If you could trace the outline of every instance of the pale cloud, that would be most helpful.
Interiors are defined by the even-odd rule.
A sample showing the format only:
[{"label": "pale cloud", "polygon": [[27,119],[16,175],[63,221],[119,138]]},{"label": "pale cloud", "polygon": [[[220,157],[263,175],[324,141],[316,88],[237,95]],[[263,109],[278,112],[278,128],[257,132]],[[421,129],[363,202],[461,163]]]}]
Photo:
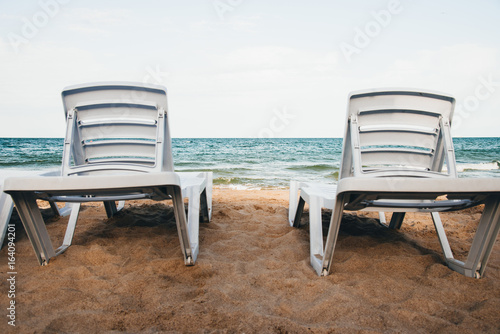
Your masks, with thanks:
[{"label": "pale cloud", "polygon": [[65,15],[69,18],[75,21],[85,22],[89,24],[106,25],[110,25],[125,24],[130,21],[134,11],[126,9],[119,9],[115,8],[111,9],[104,9],[80,8],[72,8],[65,12]]},{"label": "pale cloud", "polygon": [[234,16],[225,20],[220,20],[216,21],[207,19],[190,23],[189,25],[191,30],[202,30],[206,32],[214,32],[222,30],[220,29],[225,29],[238,32],[253,33],[258,32],[258,24],[262,17],[258,15],[252,16]]},{"label": "pale cloud", "polygon": [[246,70],[271,70],[292,68],[296,69],[301,68],[306,68],[310,69],[316,67],[333,69],[338,62],[338,54],[335,52],[327,52],[325,53],[287,47],[271,46],[258,46],[254,47],[246,47],[235,50],[220,58],[219,67],[231,70],[245,69]]},{"label": "pale cloud", "polygon": [[353,66],[342,73],[345,86],[353,89],[383,87],[398,87],[418,88],[442,91],[452,94],[458,98],[472,89],[477,83],[478,77],[490,75],[500,78],[500,68],[498,67],[499,49],[495,48],[472,44],[457,44],[442,47],[437,49],[418,49],[412,54],[398,57],[395,61],[385,66],[374,66],[372,62],[354,62]]},{"label": "pale cloud", "polygon": [[494,48],[471,44],[460,44],[456,45],[446,46],[436,50],[422,50],[418,52],[415,58],[396,61],[393,70],[399,72],[414,74],[415,73],[432,73],[437,76],[474,76],[478,74],[495,70],[498,64],[498,49]]},{"label": "pale cloud", "polygon": [[11,14],[0,13],[0,20],[16,20],[20,21],[23,17],[24,16]]},{"label": "pale cloud", "polygon": [[6,61],[0,62],[0,72],[7,78],[15,79],[9,82],[11,92],[2,98],[3,103],[16,103],[20,97],[24,95],[26,91],[30,91],[30,95],[37,94],[36,102],[32,100],[23,101],[24,103],[29,102],[40,104],[47,100],[45,93],[56,86],[60,90],[60,85],[71,80],[72,77],[79,76],[87,72],[89,77],[94,73],[98,73],[103,70],[92,54],[77,48],[46,44],[30,43],[24,47],[23,52],[17,55],[3,42],[0,46],[0,57]]},{"label": "pale cloud", "polygon": [[[195,72],[183,76],[174,75],[169,82],[172,119],[179,125],[192,123],[194,127],[209,123],[211,131],[207,136],[256,137],[266,127],[276,108],[288,108],[295,117],[279,135],[286,137],[300,136],[304,129],[315,129],[313,133],[318,136],[334,136],[336,131],[342,133],[343,123],[335,122],[335,118],[344,116],[344,96],[338,94],[343,82],[334,76],[339,67],[338,52],[328,52],[308,51],[287,47],[261,46],[237,49],[215,59],[210,64],[210,70]],[[189,130],[184,133],[178,128],[173,130],[175,135],[186,136]],[[332,102],[335,98],[342,102],[340,108],[335,108]],[[187,110],[197,110],[196,120],[192,118]]]},{"label": "pale cloud", "polygon": [[[8,45],[5,41],[0,40],[0,72],[4,78],[0,83],[0,115],[10,121],[0,121],[0,132],[2,136],[13,137],[21,136],[40,137],[54,136],[63,137],[64,121],[60,93],[64,86],[75,83],[74,78],[81,77],[85,74],[89,80],[93,73],[98,73],[103,71],[89,53],[72,47],[60,47],[48,44],[30,43],[24,46],[23,52],[17,55]],[[86,64],[86,66],[80,66],[76,64]]]},{"label": "pale cloud", "polygon": [[77,8],[72,8],[64,12],[64,18],[68,23],[67,27],[71,31],[87,34],[106,36],[111,36],[112,32],[111,28],[119,26],[123,27],[131,24],[133,20],[133,13],[131,10],[123,9],[105,9]]}]

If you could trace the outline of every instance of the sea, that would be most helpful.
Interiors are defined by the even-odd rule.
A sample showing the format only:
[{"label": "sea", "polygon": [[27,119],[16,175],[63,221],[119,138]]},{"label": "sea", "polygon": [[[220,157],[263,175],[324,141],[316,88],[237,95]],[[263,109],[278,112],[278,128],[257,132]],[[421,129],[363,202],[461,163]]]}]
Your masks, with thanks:
[{"label": "sea", "polygon": [[[342,147],[342,138],[321,138],[317,139],[289,138],[173,138],[172,141],[175,171],[212,171],[214,175],[214,186],[237,189],[287,189],[291,180],[333,183],[338,181]],[[57,169],[61,163],[63,138],[0,138],[0,175],[14,173],[18,170],[41,171]],[[492,138],[454,138],[454,145],[459,177],[500,177],[500,137]]]}]

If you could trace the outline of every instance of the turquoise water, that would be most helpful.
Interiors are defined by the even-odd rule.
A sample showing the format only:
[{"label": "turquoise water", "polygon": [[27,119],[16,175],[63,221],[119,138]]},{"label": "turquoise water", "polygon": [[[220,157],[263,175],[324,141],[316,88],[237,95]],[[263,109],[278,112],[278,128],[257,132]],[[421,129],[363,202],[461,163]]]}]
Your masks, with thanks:
[{"label": "turquoise water", "polygon": [[[236,138],[187,139],[173,138],[173,152],[176,171],[213,171],[215,185],[240,189],[251,188],[287,188],[290,180],[317,181],[336,183],[340,164],[342,145],[342,138],[306,139],[258,139]],[[17,169],[32,170],[57,168],[61,162],[63,138],[0,138],[0,174],[2,169]],[[500,138],[455,138],[454,142],[456,158],[460,177],[500,177]]]}]

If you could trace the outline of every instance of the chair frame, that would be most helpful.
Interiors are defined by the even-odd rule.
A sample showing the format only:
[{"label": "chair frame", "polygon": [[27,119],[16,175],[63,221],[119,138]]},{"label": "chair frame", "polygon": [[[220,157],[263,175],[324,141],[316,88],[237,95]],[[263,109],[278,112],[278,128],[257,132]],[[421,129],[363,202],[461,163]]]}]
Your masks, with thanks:
[{"label": "chair frame", "polygon": [[[376,89],[351,93],[349,97],[340,175],[338,185],[317,184],[292,181],[290,189],[289,225],[299,227],[305,203],[309,203],[311,263],[318,275],[326,276],[330,273],[335,246],[342,215],[344,210],[359,211],[378,211],[382,225],[394,229],[400,229],[406,212],[427,212],[431,214],[447,265],[452,269],[466,276],[480,278],[483,274],[495,240],[500,228],[499,198],[500,194],[500,180],[492,179],[458,179],[450,127],[455,101],[452,97],[434,92],[403,89]],[[438,212],[458,210],[480,204],[486,205],[467,259],[464,263],[454,258]],[[406,147],[371,147],[360,139],[363,132],[378,131],[376,140],[383,143],[386,139],[381,137],[388,133],[387,137],[395,139],[399,133],[417,133],[423,136],[429,135],[434,138],[431,149],[427,152]],[[431,130],[420,127],[405,126],[390,124],[360,125],[360,115],[376,114],[385,112],[405,113],[404,117],[411,116],[435,117],[433,122],[438,126]],[[380,154],[381,158],[374,159],[381,162],[395,152],[408,156],[426,154],[427,165],[410,168],[403,166],[381,166],[371,167],[364,162],[363,154]],[[326,245],[324,246],[321,218],[321,207],[333,210]],[[436,100],[435,110],[414,108],[420,104],[419,99],[425,107],[433,104]],[[390,223],[386,224],[384,212],[393,212]],[[406,97],[413,101],[410,109],[406,107]],[[447,195],[447,200],[436,200],[438,196]],[[444,161],[447,169],[443,171]],[[385,104],[379,105],[382,100]]]},{"label": "chair frame", "polygon": [[[157,85],[119,82],[105,82],[72,86],[65,89],[62,94],[67,123],[64,144],[61,176],[9,178],[5,181],[4,191],[11,195],[41,265],[47,264],[51,258],[64,252],[71,244],[75,230],[81,203],[103,201],[107,216],[111,217],[123,207],[123,201],[133,199],[172,200],[180,243],[186,265],[192,265],[196,261],[199,247],[199,218],[201,213],[203,221],[208,222],[211,217],[212,172],[188,173],[174,173],[167,107],[166,88]],[[60,202],[71,203],[71,212],[63,243],[59,248],[54,250],[35,199],[47,200],[51,203]],[[154,155],[146,158],[137,158],[122,152],[122,156],[108,157],[118,145],[137,147],[154,145]],[[154,139],[112,137],[115,133],[121,131],[120,126],[134,127],[141,135],[148,134]],[[154,119],[134,118],[136,108],[157,114]],[[97,152],[102,155],[95,162],[92,151],[86,151],[87,147],[95,145],[104,148]],[[94,118],[80,119],[79,111],[92,110]],[[88,137],[84,132],[84,127],[91,127],[94,137]],[[186,217],[183,201],[184,196],[188,198],[188,217]],[[111,113],[108,119],[106,113]],[[116,201],[120,202],[117,208]]]}]

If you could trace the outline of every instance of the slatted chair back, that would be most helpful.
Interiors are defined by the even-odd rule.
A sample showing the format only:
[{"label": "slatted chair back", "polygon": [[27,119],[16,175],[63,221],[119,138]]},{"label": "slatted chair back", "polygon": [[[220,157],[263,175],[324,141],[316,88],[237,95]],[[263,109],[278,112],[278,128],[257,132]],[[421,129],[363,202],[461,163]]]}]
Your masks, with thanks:
[{"label": "slatted chair back", "polygon": [[[355,92],[349,96],[348,111],[348,120],[345,133],[341,177],[358,176],[374,177],[381,176],[452,177],[457,176],[453,145],[450,129],[455,101],[452,97],[430,92],[398,90],[372,91]],[[446,162],[446,169],[442,168]]]},{"label": "slatted chair back", "polygon": [[69,87],[63,91],[62,95],[67,122],[67,126],[64,145],[62,175],[116,172],[123,171],[149,172],[174,171],[172,158],[171,141],[168,123],[167,102],[166,89],[161,86],[146,84],[110,83],[87,84]]}]

